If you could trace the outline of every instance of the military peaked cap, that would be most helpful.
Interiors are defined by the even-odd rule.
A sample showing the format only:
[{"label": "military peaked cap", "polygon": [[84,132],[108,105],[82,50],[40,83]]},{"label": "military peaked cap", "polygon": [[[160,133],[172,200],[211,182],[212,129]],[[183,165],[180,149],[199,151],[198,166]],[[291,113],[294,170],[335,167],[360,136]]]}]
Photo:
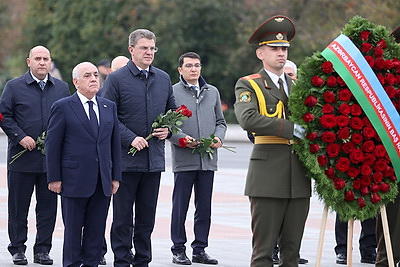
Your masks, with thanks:
[{"label": "military peaked cap", "polygon": [[291,41],[295,34],[295,28],[293,23],[288,17],[280,15],[272,17],[268,19],[262,24],[257,28],[248,41],[249,44],[256,44],[260,46],[262,45],[275,46],[284,46],[289,47],[290,45],[289,41]]}]

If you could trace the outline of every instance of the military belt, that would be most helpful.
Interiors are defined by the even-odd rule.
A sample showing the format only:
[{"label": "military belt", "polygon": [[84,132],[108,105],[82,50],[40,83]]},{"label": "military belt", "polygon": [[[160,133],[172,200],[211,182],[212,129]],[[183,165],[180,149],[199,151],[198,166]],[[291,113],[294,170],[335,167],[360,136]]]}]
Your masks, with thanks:
[{"label": "military belt", "polygon": [[274,136],[255,136],[255,139],[254,144],[282,144],[291,145],[295,143],[295,141],[293,140],[288,139]]}]

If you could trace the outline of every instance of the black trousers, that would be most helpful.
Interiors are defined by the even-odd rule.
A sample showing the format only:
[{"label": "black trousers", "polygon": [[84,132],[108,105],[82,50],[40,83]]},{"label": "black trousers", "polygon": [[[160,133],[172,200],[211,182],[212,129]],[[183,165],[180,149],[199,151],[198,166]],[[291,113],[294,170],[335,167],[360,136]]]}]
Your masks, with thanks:
[{"label": "black trousers", "polygon": [[27,241],[28,223],[28,216],[31,198],[35,188],[36,204],[35,210],[36,214],[36,237],[33,249],[34,254],[41,252],[49,252],[52,246],[52,237],[56,221],[57,205],[57,195],[47,188],[47,173],[29,173],[8,171],[8,231],[10,242],[8,249],[11,255],[20,252],[25,252],[26,248],[25,242]]},{"label": "black trousers", "polygon": [[[366,254],[370,254],[375,251],[377,246],[376,237],[375,233],[376,233],[376,218],[371,218],[365,220],[361,222],[361,232],[359,240],[359,247],[361,255]],[[336,242],[335,253],[337,254],[342,253],[347,254],[347,227],[348,223],[340,221],[339,217],[340,216],[336,215],[335,228],[335,236]]]},{"label": "black trousers", "polygon": [[195,198],[194,199],[195,208],[194,223],[194,240],[191,245],[193,250],[193,254],[201,254],[208,245],[208,239],[211,222],[211,205],[213,185],[214,175],[214,171],[187,171],[183,172],[176,172],[174,175],[173,204],[172,208],[171,231],[171,237],[173,244],[171,250],[173,254],[180,252],[185,251],[185,244],[187,240],[185,228],[185,223],[192,191],[194,189]]},{"label": "black trousers", "polygon": [[[136,267],[147,267],[152,258],[151,247],[151,235],[154,229],[156,209],[160,183],[161,172],[122,172],[122,180],[118,191],[113,198],[113,221],[111,229],[111,245],[114,255],[114,267],[126,267],[130,266],[129,262],[130,252],[132,248],[132,225],[134,225],[133,236],[133,243],[135,251],[134,261],[133,265]],[[135,211],[133,215],[133,207]]]}]

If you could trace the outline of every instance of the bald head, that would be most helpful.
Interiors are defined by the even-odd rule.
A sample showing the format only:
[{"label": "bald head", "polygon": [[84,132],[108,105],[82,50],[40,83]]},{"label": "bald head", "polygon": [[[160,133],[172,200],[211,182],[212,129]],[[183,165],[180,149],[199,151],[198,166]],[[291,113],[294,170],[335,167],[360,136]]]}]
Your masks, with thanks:
[{"label": "bald head", "polygon": [[125,56],[118,56],[114,58],[111,63],[111,72],[113,72],[126,65],[128,64],[129,58]]},{"label": "bald head", "polygon": [[51,68],[51,59],[50,52],[46,47],[42,46],[36,46],[30,50],[28,58],[26,60],[27,64],[30,69],[31,73],[38,79],[41,80],[45,79]]}]

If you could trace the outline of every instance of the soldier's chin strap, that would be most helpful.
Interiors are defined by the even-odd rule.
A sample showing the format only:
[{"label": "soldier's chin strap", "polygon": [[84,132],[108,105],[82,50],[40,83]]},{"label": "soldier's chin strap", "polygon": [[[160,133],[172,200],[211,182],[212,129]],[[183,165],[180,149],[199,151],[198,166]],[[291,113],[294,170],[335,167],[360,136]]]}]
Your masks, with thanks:
[{"label": "soldier's chin strap", "polygon": [[285,117],[284,108],[284,104],[280,99],[276,106],[276,111],[273,113],[268,113],[265,98],[262,92],[262,91],[258,85],[254,80],[250,79],[248,79],[249,82],[253,88],[256,94],[259,107],[259,110],[260,114],[269,117],[275,117],[280,118]]}]

